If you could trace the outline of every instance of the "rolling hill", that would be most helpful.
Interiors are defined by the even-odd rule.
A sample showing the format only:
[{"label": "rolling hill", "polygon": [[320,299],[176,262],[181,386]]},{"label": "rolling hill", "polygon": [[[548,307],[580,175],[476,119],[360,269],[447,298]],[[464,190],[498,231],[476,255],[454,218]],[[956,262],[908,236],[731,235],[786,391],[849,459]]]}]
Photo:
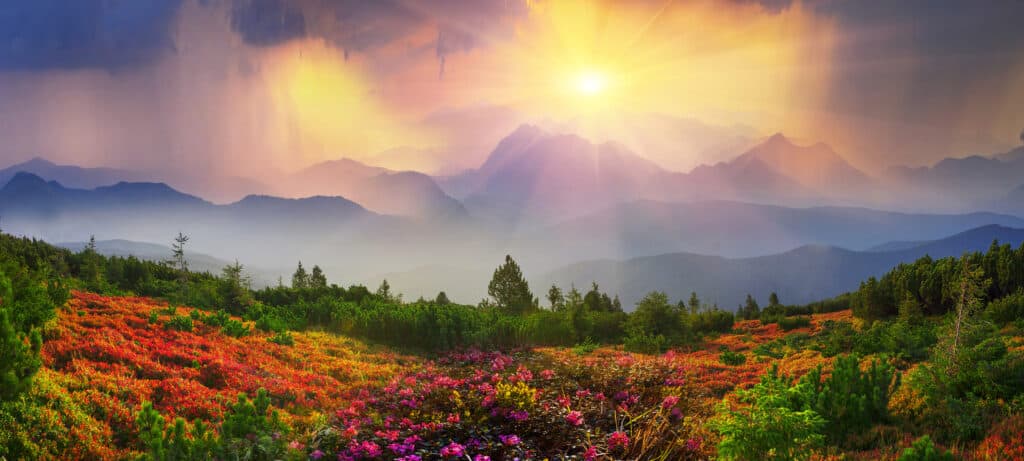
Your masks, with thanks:
[{"label": "rolling hill", "polygon": [[618,261],[600,260],[577,263],[549,272],[530,285],[536,287],[546,287],[551,285],[585,287],[596,280],[606,292],[619,294],[624,306],[630,307],[649,291],[665,291],[673,299],[684,299],[692,292],[697,292],[705,302],[716,303],[723,308],[732,309],[743,301],[748,292],[763,303],[771,292],[776,292],[784,303],[800,304],[830,297],[857,288],[858,284],[869,277],[881,275],[899,263],[910,262],[926,255],[936,258],[959,255],[966,251],[985,251],[994,239],[1017,247],[1024,243],[1024,230],[992,225],[974,229],[907,249],[883,252],[860,252],[830,246],[810,245],[775,255],[737,259],[688,253],[676,253]]}]

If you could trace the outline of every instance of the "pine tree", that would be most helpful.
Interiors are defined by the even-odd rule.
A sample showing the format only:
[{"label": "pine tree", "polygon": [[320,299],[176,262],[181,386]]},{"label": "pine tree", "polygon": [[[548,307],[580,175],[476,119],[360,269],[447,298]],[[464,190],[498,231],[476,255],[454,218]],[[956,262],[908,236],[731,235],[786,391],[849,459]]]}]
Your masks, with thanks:
[{"label": "pine tree", "polygon": [[962,331],[969,327],[969,319],[971,315],[982,307],[985,292],[991,281],[983,278],[985,274],[982,268],[972,268],[966,254],[962,258],[962,268],[959,295],[954,326],[954,335],[950,350],[950,357],[955,368],[958,361],[960,339]]},{"label": "pine tree", "polygon": [[547,299],[549,302],[552,311],[559,311],[563,309],[565,301],[563,294],[560,288],[553,284],[548,290]]},{"label": "pine tree", "polygon": [[314,265],[314,266],[309,277],[309,284],[310,288],[327,288],[327,283],[326,276],[318,265]]},{"label": "pine tree", "polygon": [[771,292],[770,296],[769,297],[769,307],[773,307],[780,306],[781,304],[779,300],[779,298],[776,292]]},{"label": "pine tree", "polygon": [[223,268],[219,288],[219,294],[224,303],[224,308],[229,312],[236,315],[242,315],[253,303],[250,292],[251,282],[251,278],[244,273],[244,267],[236,260],[234,264],[229,265]]},{"label": "pine tree", "polygon": [[451,304],[451,302],[444,291],[440,291],[436,297],[434,303],[438,305],[446,305]]},{"label": "pine tree", "polygon": [[701,304],[696,292],[692,292],[688,302],[689,309],[691,314],[697,314],[700,308]]},{"label": "pine tree", "polygon": [[390,285],[386,279],[384,279],[376,291],[376,295],[383,300],[388,302],[392,301],[392,294],[390,289]]},{"label": "pine tree", "polygon": [[179,287],[181,300],[187,299],[188,281],[188,266],[184,250],[189,237],[180,231],[172,244],[172,261],[175,267],[179,272]]},{"label": "pine tree", "polygon": [[304,289],[309,287],[309,277],[305,269],[299,260],[296,271],[293,273],[292,280],[292,288],[297,289]]},{"label": "pine tree", "polygon": [[500,309],[510,313],[524,313],[534,308],[534,297],[517,263],[510,256],[506,254],[505,263],[498,267],[495,271],[488,287],[488,293]]},{"label": "pine tree", "polygon": [[754,298],[748,293],[746,297],[745,303],[739,310],[740,317],[747,320],[755,319],[760,317],[760,309],[758,304]]},{"label": "pine tree", "polygon": [[101,283],[102,277],[99,258],[96,248],[95,236],[91,235],[89,240],[82,252],[82,264],[80,273],[82,280],[86,282],[87,286],[92,290],[99,290]]}]

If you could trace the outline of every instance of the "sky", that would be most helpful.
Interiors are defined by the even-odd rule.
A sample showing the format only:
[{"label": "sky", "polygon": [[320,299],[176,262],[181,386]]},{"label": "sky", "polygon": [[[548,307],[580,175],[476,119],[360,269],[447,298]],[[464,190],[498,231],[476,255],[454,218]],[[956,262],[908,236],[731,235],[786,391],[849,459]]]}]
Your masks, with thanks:
[{"label": "sky", "polygon": [[927,165],[947,156],[1003,152],[1021,143],[1024,114],[1024,1],[905,0],[900,2],[745,0],[694,1],[402,0],[6,0],[0,10],[0,166],[38,156],[62,163],[270,178],[321,161],[343,157],[440,174],[478,166],[500,138],[524,122],[574,132],[596,140],[616,140],[670,169],[684,170],[740,154],[744,142],[780,132],[802,143],[825,142],[855,165],[873,173],[897,164]]}]

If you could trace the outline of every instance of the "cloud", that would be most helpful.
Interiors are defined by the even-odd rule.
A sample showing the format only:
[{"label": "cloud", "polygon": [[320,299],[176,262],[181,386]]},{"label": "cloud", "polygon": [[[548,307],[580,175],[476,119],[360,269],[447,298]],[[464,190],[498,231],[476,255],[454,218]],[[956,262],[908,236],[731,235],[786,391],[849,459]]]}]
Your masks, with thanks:
[{"label": "cloud", "polygon": [[274,45],[305,36],[306,32],[306,22],[301,9],[282,0],[247,0],[237,2],[231,13],[232,26],[241,36],[245,42],[255,46],[269,46]]},{"label": "cloud", "polygon": [[97,68],[118,69],[150,63],[165,53],[174,51],[172,27],[181,0],[137,0],[113,2],[102,0],[6,0],[0,4],[0,71]]},{"label": "cloud", "polygon": [[501,33],[503,21],[526,12],[526,4],[521,1],[499,0],[477,0],[473,1],[443,0],[412,2],[397,0],[236,0],[233,16],[232,27],[248,45],[268,46],[303,37],[319,38],[343,50],[346,57],[353,53],[368,52],[406,38],[425,29],[436,30],[435,48],[437,57],[442,64],[446,55],[470,50],[482,42],[482,36]]}]

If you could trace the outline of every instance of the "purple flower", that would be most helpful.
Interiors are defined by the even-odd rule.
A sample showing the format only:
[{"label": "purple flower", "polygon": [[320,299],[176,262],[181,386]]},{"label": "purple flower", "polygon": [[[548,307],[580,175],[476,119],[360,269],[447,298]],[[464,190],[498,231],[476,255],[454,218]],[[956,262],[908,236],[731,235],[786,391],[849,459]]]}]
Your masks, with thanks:
[{"label": "purple flower", "polygon": [[463,456],[465,451],[464,447],[462,445],[455,442],[451,442],[450,444],[444,447],[440,451],[440,455],[447,458],[454,458]]},{"label": "purple flower", "polygon": [[511,434],[509,435],[499,435],[499,439],[502,444],[509,446],[514,446],[519,444],[521,440],[517,435]]},{"label": "purple flower", "polygon": [[673,407],[679,402],[679,397],[670,395],[665,397],[662,402],[662,409],[668,409]]},{"label": "purple flower", "polygon": [[317,449],[310,454],[310,458],[314,460],[318,460],[322,458],[324,456],[324,452],[320,451],[322,450]]},{"label": "purple flower", "polygon": [[527,420],[529,417],[529,413],[524,410],[515,410],[510,412],[509,413],[509,418],[515,421],[520,422]]}]

